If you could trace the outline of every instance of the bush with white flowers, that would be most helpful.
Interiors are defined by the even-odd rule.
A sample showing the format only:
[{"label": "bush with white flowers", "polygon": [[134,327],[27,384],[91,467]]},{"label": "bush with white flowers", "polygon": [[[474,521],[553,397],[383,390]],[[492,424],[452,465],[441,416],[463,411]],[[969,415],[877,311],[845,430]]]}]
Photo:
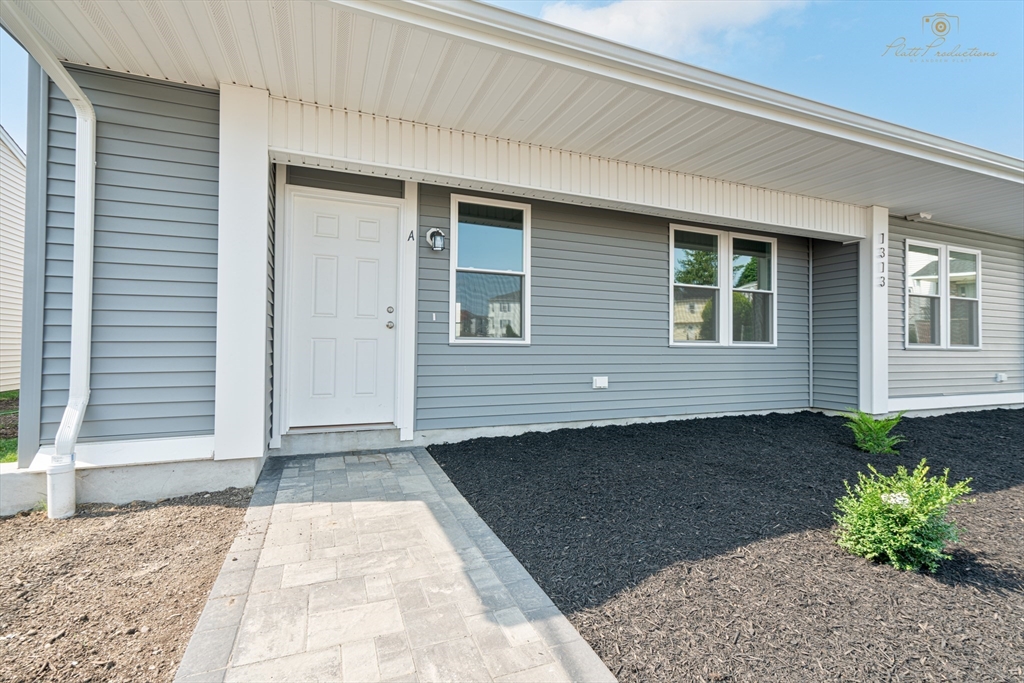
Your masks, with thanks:
[{"label": "bush with white flowers", "polygon": [[923,459],[911,474],[901,465],[892,476],[881,475],[873,466],[868,465],[871,475],[858,474],[858,483],[852,487],[845,481],[847,495],[837,501],[835,518],[838,524],[837,536],[839,545],[852,553],[873,560],[889,563],[901,570],[926,569],[935,572],[940,560],[950,558],[945,552],[946,544],[958,542],[959,528],[946,517],[950,507],[970,491],[968,479],[949,486],[948,469],[939,477],[928,477],[927,462]]}]

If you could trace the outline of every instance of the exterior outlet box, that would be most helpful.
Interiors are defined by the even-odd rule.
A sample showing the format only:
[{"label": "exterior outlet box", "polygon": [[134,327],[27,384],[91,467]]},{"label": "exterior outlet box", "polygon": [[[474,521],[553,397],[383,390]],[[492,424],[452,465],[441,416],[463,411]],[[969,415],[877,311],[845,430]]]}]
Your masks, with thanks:
[{"label": "exterior outlet box", "polygon": [[593,379],[592,389],[607,389],[609,385],[608,381],[608,377],[598,377],[594,376]]},{"label": "exterior outlet box", "polygon": [[[1002,383],[1007,381],[1007,373],[996,373],[994,379],[995,383]],[[596,377],[595,380],[596,383]]]}]

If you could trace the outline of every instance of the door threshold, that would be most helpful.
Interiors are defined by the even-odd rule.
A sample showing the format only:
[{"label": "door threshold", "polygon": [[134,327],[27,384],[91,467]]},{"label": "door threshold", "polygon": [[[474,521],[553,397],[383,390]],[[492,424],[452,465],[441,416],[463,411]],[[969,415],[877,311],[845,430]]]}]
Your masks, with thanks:
[{"label": "door threshold", "polygon": [[377,431],[398,429],[397,425],[393,423],[360,423],[362,424],[340,425],[332,425],[292,427],[287,430],[284,435],[321,433],[342,432],[367,431]]}]

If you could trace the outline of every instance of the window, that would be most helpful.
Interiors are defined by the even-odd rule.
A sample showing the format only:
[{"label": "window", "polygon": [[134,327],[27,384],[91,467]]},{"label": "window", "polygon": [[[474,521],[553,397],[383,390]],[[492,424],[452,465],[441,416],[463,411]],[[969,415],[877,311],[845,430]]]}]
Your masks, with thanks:
[{"label": "window", "polygon": [[452,234],[450,260],[450,298],[452,305],[450,320],[450,343],[529,343],[530,321],[529,233],[530,227],[530,205],[472,197],[452,195]]},{"label": "window", "polygon": [[981,348],[980,314],[980,252],[942,245],[923,243],[907,240],[905,255],[906,280],[906,347],[911,348]]},{"label": "window", "polygon": [[670,344],[701,343],[727,345],[774,345],[776,308],[775,283],[775,260],[776,240],[735,233],[708,230],[686,226],[670,226],[673,261],[670,274],[672,295]]}]

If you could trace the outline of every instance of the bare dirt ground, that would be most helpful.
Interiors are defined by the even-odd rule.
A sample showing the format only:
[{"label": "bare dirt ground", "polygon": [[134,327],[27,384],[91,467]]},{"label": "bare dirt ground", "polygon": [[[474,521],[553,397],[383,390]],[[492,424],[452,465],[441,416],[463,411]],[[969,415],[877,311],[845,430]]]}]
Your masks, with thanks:
[{"label": "bare dirt ground", "polygon": [[248,504],[252,489],[230,489],[220,492],[125,506],[83,505],[71,520],[50,520],[41,511],[0,519],[0,681],[171,681]]},{"label": "bare dirt ground", "polygon": [[[855,449],[843,419],[808,413],[725,418],[537,433],[432,446],[428,449],[477,511],[518,558],[623,683],[702,681],[1024,681],[1024,411],[997,410],[904,420],[895,431],[907,437],[898,456],[867,455]],[[843,484],[872,463],[888,475],[900,464],[911,468],[926,456],[935,475],[949,467],[951,482],[970,476],[974,502],[955,507],[952,515],[966,531],[936,574],[900,571],[844,553],[834,542],[834,501],[844,493]]]},{"label": "bare dirt ground", "polygon": [[19,402],[16,392],[4,392],[4,394],[0,394],[0,438],[13,438],[18,436],[18,418]]}]

